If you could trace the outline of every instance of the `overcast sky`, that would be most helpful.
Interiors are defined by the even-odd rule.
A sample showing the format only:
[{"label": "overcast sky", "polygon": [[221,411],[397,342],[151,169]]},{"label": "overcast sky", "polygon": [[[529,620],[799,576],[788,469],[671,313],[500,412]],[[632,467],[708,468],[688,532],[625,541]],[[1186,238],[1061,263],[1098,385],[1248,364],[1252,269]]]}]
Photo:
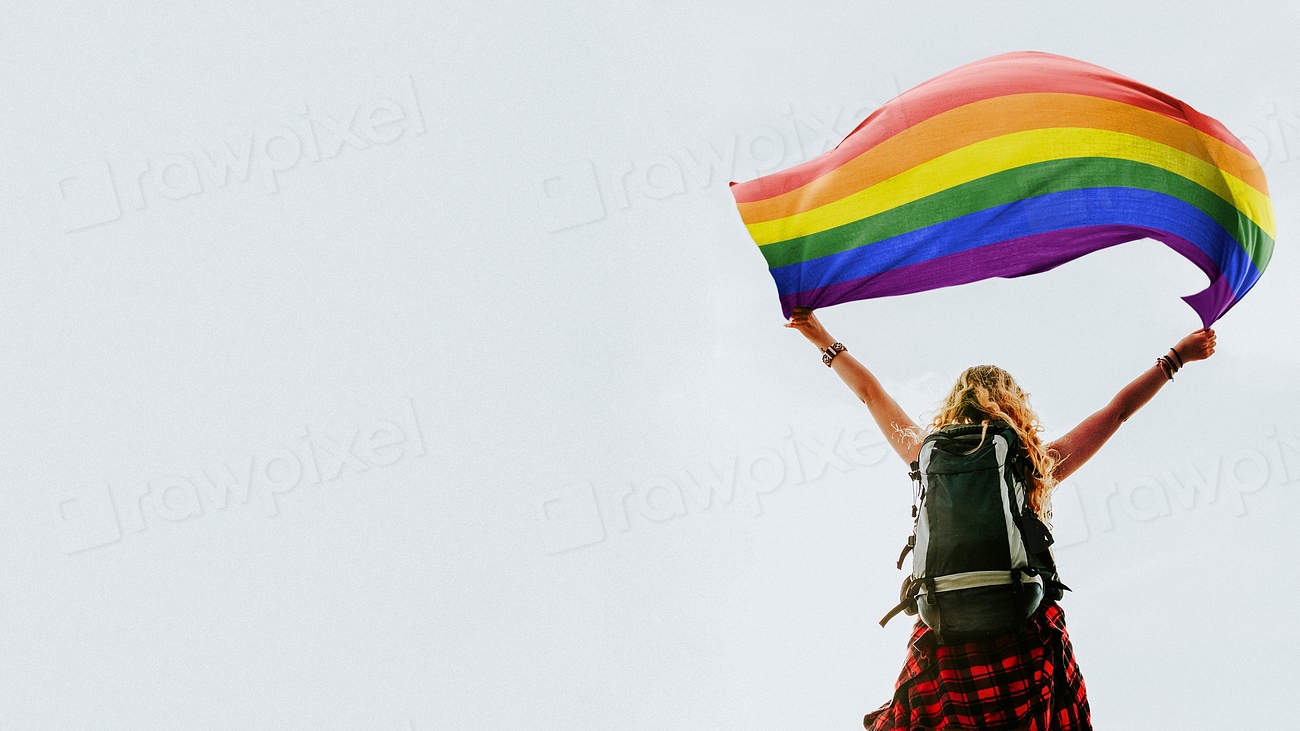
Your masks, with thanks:
[{"label": "overcast sky", "polygon": [[[1292,253],[1300,175],[1299,13],[1293,3],[1041,2],[920,3],[249,3],[70,5],[11,3],[0,26],[0,246],[3,477],[0,491],[0,729],[852,729],[890,696],[904,658],[910,618],[875,624],[898,599],[896,556],[910,528],[907,468],[885,448],[869,414],[782,317],[775,287],[726,187],[821,155],[880,103],[938,73],[1001,52],[1038,49],[1093,62],[1156,87],[1222,121],[1254,150],[1269,178],[1280,242],[1259,284],[1216,325],[1218,353],[1183,370],[1056,494],[1057,555],[1071,593],[1062,601],[1098,729],[1278,727],[1287,718],[1298,653],[1294,536],[1300,474],[1300,264]],[[928,416],[965,366],[994,362],[1021,381],[1053,438],[1098,409],[1200,322],[1180,297],[1205,288],[1204,274],[1164,245],[1146,240],[1111,248],[1039,275],[825,308],[821,319],[918,421]]]}]

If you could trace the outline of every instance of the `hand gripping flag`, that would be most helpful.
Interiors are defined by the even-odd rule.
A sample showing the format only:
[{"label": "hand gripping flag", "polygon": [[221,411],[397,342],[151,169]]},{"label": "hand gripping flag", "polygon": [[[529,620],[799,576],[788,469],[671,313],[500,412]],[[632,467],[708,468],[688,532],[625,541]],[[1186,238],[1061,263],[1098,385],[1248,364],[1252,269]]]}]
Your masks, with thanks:
[{"label": "hand gripping flag", "polygon": [[730,183],[743,221],[768,263],[787,320],[796,306],[818,308],[849,301],[918,292],[996,277],[1017,277],[1046,271],[1099,249],[1144,238],[1160,241],[1194,263],[1211,281],[1205,290],[1183,298],[1209,327],[1249,291],[1266,267],[1274,246],[1275,224],[1264,172],[1248,148],[1217,121],[1166,94],[1095,65],[1043,52],[1018,52],[996,56],[955,69],[907,91],[877,109],[832,150],[806,163],[744,183]]}]

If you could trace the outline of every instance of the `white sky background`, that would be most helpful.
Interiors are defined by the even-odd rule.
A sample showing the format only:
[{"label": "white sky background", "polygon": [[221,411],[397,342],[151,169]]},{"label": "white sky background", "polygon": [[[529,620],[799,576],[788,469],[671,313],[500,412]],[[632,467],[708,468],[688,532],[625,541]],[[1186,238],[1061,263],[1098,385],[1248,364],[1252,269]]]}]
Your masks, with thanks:
[{"label": "white sky background", "polygon": [[[1300,450],[1300,318],[1295,301],[1300,132],[1295,5],[1288,3],[1031,3],[642,3],[451,5],[135,5],[95,10],[27,2],[0,22],[0,243],[3,480],[0,495],[0,729],[851,729],[890,696],[904,657],[909,617],[875,625],[897,599],[896,555],[909,530],[906,466],[883,449],[868,413],[781,317],[775,288],[725,185],[793,165],[833,146],[875,105],[943,71],[1003,51],[1039,49],[1084,59],[1148,83],[1221,120],[1254,148],[1269,176],[1281,240],[1261,283],[1217,325],[1218,354],[1179,373],[1056,497],[1058,557],[1071,593],[1063,602],[1098,729],[1277,727],[1290,717],[1297,664],[1295,518]],[[1106,250],[1040,275],[826,308],[822,320],[918,420],[936,405],[962,367],[996,362],[1025,385],[1053,438],[1093,412],[1200,322],[1179,297],[1204,288],[1205,276],[1174,252],[1148,240]],[[248,178],[212,179],[200,160],[253,135]],[[736,145],[733,165],[673,182],[690,152]],[[739,464],[733,495],[698,499],[694,479]],[[246,500],[210,489],[199,474],[251,473]],[[325,151],[313,160],[306,112]],[[837,448],[827,465],[815,443]]]}]

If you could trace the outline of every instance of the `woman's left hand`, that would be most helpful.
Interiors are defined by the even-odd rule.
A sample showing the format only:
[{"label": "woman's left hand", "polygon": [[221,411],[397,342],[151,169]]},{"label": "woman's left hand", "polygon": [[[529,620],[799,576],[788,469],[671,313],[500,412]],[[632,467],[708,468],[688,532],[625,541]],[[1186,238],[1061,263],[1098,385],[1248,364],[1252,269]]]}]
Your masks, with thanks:
[{"label": "woman's left hand", "polygon": [[1175,347],[1175,351],[1182,362],[1189,362],[1206,359],[1214,353],[1216,340],[1215,332],[1207,327],[1193,332],[1181,340]]},{"label": "woman's left hand", "polygon": [[806,307],[795,307],[791,319],[784,327],[797,329],[820,350],[824,350],[836,341],[827,331],[817,318],[812,310]]}]

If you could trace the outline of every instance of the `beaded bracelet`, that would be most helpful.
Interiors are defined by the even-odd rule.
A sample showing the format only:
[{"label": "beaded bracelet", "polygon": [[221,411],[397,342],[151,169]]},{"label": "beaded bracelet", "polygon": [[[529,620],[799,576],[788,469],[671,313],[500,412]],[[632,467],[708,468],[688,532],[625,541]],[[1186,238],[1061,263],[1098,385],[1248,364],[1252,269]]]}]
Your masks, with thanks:
[{"label": "beaded bracelet", "polygon": [[1175,365],[1172,359],[1165,355],[1163,355],[1158,358],[1156,362],[1161,368],[1168,380],[1173,381],[1173,374],[1179,369]]},{"label": "beaded bracelet", "polygon": [[832,367],[832,361],[836,355],[847,350],[840,342],[835,342],[830,346],[829,346],[823,351],[822,360],[827,367]]}]

